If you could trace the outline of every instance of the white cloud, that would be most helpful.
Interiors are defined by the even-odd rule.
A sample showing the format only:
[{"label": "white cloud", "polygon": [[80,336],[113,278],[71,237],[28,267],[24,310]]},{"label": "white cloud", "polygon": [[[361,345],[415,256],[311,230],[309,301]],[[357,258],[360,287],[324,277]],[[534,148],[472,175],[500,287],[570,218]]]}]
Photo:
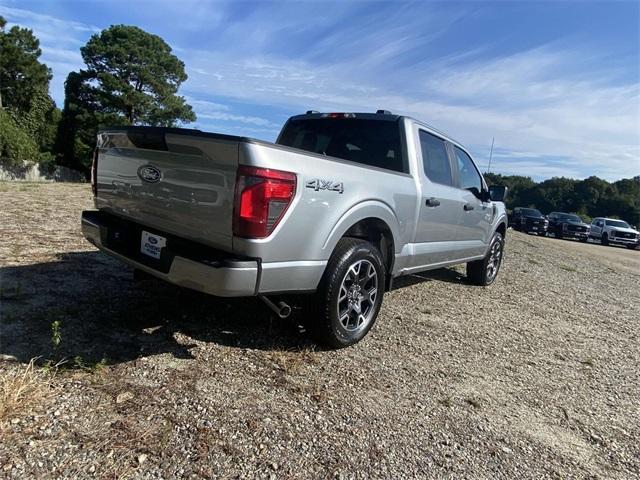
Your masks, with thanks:
[{"label": "white cloud", "polygon": [[[187,62],[206,72],[213,64],[222,77],[219,81],[194,75],[189,86],[194,92],[208,92],[263,104],[278,104],[299,112],[311,108],[322,110],[373,111],[382,107],[417,117],[446,131],[471,148],[480,163],[486,163],[492,136],[496,138],[496,145],[515,153],[513,157],[535,159],[527,164],[506,162],[506,157],[496,159],[495,168],[516,169],[520,173],[529,174],[537,164],[536,175],[553,174],[583,177],[595,173],[611,179],[640,174],[640,86],[636,84],[616,84],[604,76],[589,76],[585,70],[567,74],[562,69],[582,56],[581,50],[550,50],[542,48],[523,52],[492,61],[438,65],[393,72],[398,79],[395,85],[382,86],[375,80],[382,74],[377,70],[352,72],[343,64],[326,64],[319,66],[272,56],[246,59],[242,63],[219,53],[190,52]],[[566,158],[564,165],[545,166],[548,157]],[[426,79],[421,86],[411,78]]]},{"label": "white cloud", "polygon": [[43,27],[44,30],[51,30],[56,32],[60,35],[63,35],[70,30],[77,32],[85,32],[94,33],[101,30],[97,27],[80,22],[63,19],[49,15],[41,14],[28,10],[4,6],[0,5],[0,14],[6,17],[13,23],[18,23],[22,25],[37,25]]},{"label": "white cloud", "polygon": [[215,120],[230,121],[235,122],[246,123],[261,126],[269,126],[276,127],[278,126],[263,118],[252,116],[248,116],[231,114],[224,112],[213,112],[209,113],[201,113],[197,115],[199,119]]},{"label": "white cloud", "polygon": [[[494,46],[474,45],[466,51],[449,51],[439,57],[422,53],[466,12],[431,15],[429,9],[417,16],[414,7],[381,8],[362,16],[359,3],[314,4],[257,4],[241,16],[229,17],[227,4],[190,2],[187,8],[172,9],[173,33],[185,38],[172,46],[186,64],[190,79],[182,86],[199,117],[199,126],[232,128],[236,134],[240,127],[274,139],[279,126],[271,115],[232,111],[224,99],[260,106],[266,111],[275,106],[294,114],[309,109],[329,111],[375,111],[379,107],[414,116],[446,131],[469,147],[480,164],[487,164],[492,136],[496,141],[492,170],[541,176],[554,175],[586,176],[596,174],[611,179],[640,174],[640,89],[637,58],[614,70],[605,52],[578,44],[549,44],[506,55],[489,55]],[[42,40],[43,58],[54,70],[53,92],[60,99],[66,73],[81,66],[78,50],[97,27],[22,10],[0,6],[0,14],[32,28]],[[186,35],[193,31],[206,40],[196,49]],[[635,75],[636,81],[621,81],[620,68]]]}]

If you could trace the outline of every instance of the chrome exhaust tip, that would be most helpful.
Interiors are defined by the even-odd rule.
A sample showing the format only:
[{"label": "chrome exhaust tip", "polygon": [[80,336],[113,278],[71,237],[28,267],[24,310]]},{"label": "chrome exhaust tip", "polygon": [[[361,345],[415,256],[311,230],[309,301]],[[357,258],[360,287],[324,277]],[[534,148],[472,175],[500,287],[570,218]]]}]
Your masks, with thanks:
[{"label": "chrome exhaust tip", "polygon": [[259,295],[258,298],[263,301],[266,305],[282,319],[288,318],[291,315],[292,309],[290,305],[283,301],[280,301],[276,304],[275,304],[265,296]]}]

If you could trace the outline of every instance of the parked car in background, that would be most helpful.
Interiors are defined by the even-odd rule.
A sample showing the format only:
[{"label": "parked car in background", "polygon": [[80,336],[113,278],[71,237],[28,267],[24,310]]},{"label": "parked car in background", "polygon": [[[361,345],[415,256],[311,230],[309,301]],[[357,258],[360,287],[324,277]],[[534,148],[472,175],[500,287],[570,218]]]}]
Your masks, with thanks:
[{"label": "parked car in background", "polygon": [[92,186],[96,209],[82,212],[82,229],[86,238],[100,249],[135,268],[175,284],[219,296],[258,296],[283,319],[292,311],[282,297],[289,294],[314,294],[311,328],[320,341],[332,347],[343,347],[360,341],[374,325],[384,295],[395,277],[466,262],[469,281],[484,287],[494,282],[500,267],[507,225],[505,187],[489,186],[463,146],[422,122],[381,110],[376,113],[307,113],[288,120],[275,144],[242,137],[175,128],[125,127],[100,130],[92,170]]},{"label": "parked car in background", "polygon": [[551,212],[548,216],[548,233],[553,233],[555,237],[560,239],[565,238],[574,238],[584,242],[588,240],[590,229],[590,225],[583,222],[581,218],[578,215],[560,212]]},{"label": "parked car in background", "polygon": [[589,238],[601,240],[602,245],[617,244],[624,245],[631,249],[636,248],[640,241],[640,233],[623,220],[599,217],[593,219],[591,226]]},{"label": "parked car in background", "polygon": [[540,235],[546,235],[548,225],[548,221],[540,211],[532,208],[516,207],[513,210],[509,219],[509,223],[515,230]]}]

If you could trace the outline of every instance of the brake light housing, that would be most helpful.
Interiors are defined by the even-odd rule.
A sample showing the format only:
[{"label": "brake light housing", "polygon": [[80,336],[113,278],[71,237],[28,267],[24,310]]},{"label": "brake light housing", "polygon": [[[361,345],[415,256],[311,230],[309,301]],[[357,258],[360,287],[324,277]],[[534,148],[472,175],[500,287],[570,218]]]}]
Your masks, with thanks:
[{"label": "brake light housing", "polygon": [[297,179],[294,173],[271,169],[246,166],[239,166],[237,173],[234,204],[233,231],[234,235],[238,237],[259,239],[268,237],[275,229],[287,211],[295,196]]},{"label": "brake light housing", "polygon": [[94,151],[93,156],[90,175],[91,186],[92,192],[94,197],[97,196],[97,174],[98,158],[99,150],[97,147]]}]

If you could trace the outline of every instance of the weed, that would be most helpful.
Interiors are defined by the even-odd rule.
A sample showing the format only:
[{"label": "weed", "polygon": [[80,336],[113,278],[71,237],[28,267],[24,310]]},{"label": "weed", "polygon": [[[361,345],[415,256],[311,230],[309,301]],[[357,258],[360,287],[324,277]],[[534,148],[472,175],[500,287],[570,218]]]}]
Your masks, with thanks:
[{"label": "weed", "polygon": [[51,323],[51,341],[54,353],[57,356],[62,338],[61,333],[61,322],[58,320],[56,320]]},{"label": "weed", "polygon": [[76,355],[73,360],[72,367],[79,369],[86,372],[94,374],[99,373],[105,369],[107,365],[107,360],[104,356],[100,361],[96,362],[86,362],[81,356]]},{"label": "weed", "polygon": [[286,374],[294,375],[300,372],[304,365],[313,363],[315,360],[311,350],[292,351],[286,350],[275,351],[270,354],[270,359],[276,368]]},{"label": "weed", "polygon": [[50,380],[51,380],[49,371],[35,368],[36,359],[32,359],[25,367],[13,372],[6,372],[0,378],[0,431],[2,428],[2,424],[8,420],[23,415],[41,403],[52,391]]}]

